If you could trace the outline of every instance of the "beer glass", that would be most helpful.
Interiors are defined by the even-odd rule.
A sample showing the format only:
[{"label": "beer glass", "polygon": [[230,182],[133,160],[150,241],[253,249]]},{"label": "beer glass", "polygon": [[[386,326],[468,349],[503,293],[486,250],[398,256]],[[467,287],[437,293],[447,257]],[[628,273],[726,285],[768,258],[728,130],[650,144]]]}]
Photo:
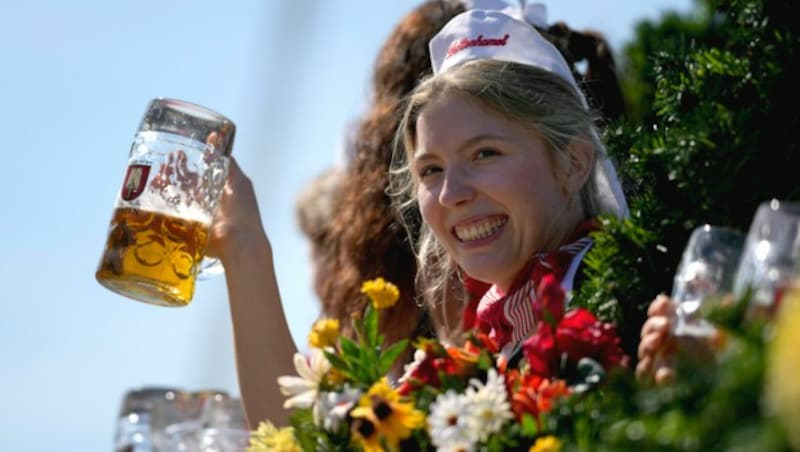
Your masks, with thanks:
[{"label": "beer glass", "polygon": [[749,230],[743,256],[737,274],[735,285],[735,293],[741,297],[747,288],[752,289],[751,312],[771,315],[777,307],[783,294],[800,276],[800,202],[787,202],[774,199],[759,205]]},{"label": "beer glass", "polygon": [[191,301],[204,253],[213,216],[227,176],[229,158],[234,141],[235,125],[231,120],[209,109],[180,100],[157,98],[150,102],[134,138],[121,188],[118,192],[105,246],[96,275],[99,283],[115,292],[133,299],[161,306],[185,306]]},{"label": "beer glass", "polygon": [[158,451],[180,451],[237,452],[245,450],[249,442],[250,433],[245,416],[244,409],[240,399],[231,397],[222,391],[201,391],[191,394],[191,398],[181,399],[174,397],[171,402],[155,406],[152,418],[154,442]]},{"label": "beer glass", "polygon": [[164,397],[156,401],[153,405],[150,417],[152,442],[156,445],[156,450],[167,450],[162,445],[163,443],[164,429],[171,425],[182,422],[199,419],[202,411],[202,404],[197,404],[191,392],[180,390],[176,390],[168,394]]},{"label": "beer glass", "polygon": [[744,240],[744,235],[741,231],[721,226],[705,225],[695,228],[683,253],[681,262],[675,276],[671,298],[676,305],[676,321],[674,329],[675,336],[708,336],[714,332],[714,328],[700,316],[699,308],[705,302],[713,297],[719,297],[732,290],[734,275],[738,266]]},{"label": "beer glass", "polygon": [[160,401],[168,399],[179,390],[166,387],[145,387],[127,391],[123,399],[116,425],[113,450],[117,452],[152,452],[154,447],[154,438],[151,419],[155,407]]}]

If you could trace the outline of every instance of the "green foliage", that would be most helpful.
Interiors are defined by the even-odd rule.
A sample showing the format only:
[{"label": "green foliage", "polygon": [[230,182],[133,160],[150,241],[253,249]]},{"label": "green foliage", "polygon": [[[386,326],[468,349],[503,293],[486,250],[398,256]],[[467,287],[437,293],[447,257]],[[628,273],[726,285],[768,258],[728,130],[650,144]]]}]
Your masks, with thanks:
[{"label": "green foliage", "polygon": [[698,4],[698,11],[691,16],[665,15],[659,24],[641,23],[637,29],[635,42],[626,47],[626,81],[641,87],[625,93],[637,103],[634,121],[610,124],[604,136],[608,152],[615,159],[625,186],[632,217],[627,220],[605,219],[605,229],[595,235],[596,243],[586,257],[586,280],[573,300],[608,320],[618,320],[625,351],[634,356],[647,305],[660,292],[669,292],[677,264],[691,230],[702,223],[719,224],[746,230],[758,204],[771,198],[800,200],[800,186],[795,175],[780,170],[800,168],[798,93],[800,26],[788,0],[709,0]]},{"label": "green foliage", "polygon": [[314,450],[316,445],[320,443],[322,438],[314,428],[313,417],[311,411],[307,410],[296,410],[290,417],[290,423],[295,429],[295,437],[302,450]]},{"label": "green foliage", "polygon": [[402,340],[383,350],[384,337],[378,331],[378,313],[369,303],[365,311],[363,322],[359,319],[354,319],[353,325],[357,338],[357,342],[342,336],[340,340],[341,354],[323,351],[332,366],[350,380],[356,382],[363,388],[367,388],[387,374],[396,360],[408,345],[409,340]]},{"label": "green foliage", "polygon": [[[800,166],[798,94],[800,27],[789,0],[709,0],[698,4],[698,11],[691,16],[665,15],[659,23],[641,23],[636,32],[636,41],[625,48],[624,93],[636,103],[631,110],[634,121],[611,124],[604,138],[626,185],[631,216],[628,220],[604,219],[604,229],[595,235],[595,244],[585,259],[587,280],[573,299],[607,320],[619,321],[625,350],[634,357],[647,306],[658,292],[669,292],[675,270],[691,230],[702,223],[719,224],[746,230],[758,204],[771,198],[800,200],[800,189],[795,172]],[[721,356],[693,355],[681,355],[677,375],[685,377],[665,388],[640,387],[629,373],[614,373],[605,388],[570,400],[552,411],[548,427],[570,442],[564,449],[609,451],[648,450],[714,451],[719,450],[787,450],[786,436],[774,420],[764,414],[761,400],[765,363],[765,325],[744,320],[748,296],[707,316],[728,332],[729,345]]]},{"label": "green foliage", "polygon": [[664,14],[658,23],[647,21],[639,23],[636,27],[634,40],[625,46],[622,51],[622,75],[620,79],[626,99],[626,108],[629,115],[636,121],[653,122],[652,103],[655,91],[654,75],[656,63],[653,56],[657,54],[681,54],[686,52],[692,47],[701,43],[712,45],[720,40],[713,24],[708,18],[708,11],[704,9],[691,16],[685,17],[672,12]]}]

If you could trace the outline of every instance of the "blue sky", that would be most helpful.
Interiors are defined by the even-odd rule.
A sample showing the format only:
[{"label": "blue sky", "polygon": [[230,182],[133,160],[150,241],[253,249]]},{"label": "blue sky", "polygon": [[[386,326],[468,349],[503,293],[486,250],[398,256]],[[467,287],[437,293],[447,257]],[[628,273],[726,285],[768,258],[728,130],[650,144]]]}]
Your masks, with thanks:
[{"label": "blue sky", "polygon": [[[0,197],[5,213],[0,224],[3,263],[0,275],[5,312],[0,319],[0,341],[4,363],[0,384],[5,393],[0,428],[0,450],[109,451],[119,401],[127,389],[147,385],[168,385],[193,390],[216,388],[237,394],[231,327],[223,278],[200,282],[193,303],[187,308],[167,309],[130,301],[104,289],[93,279],[114,201],[125,168],[128,147],[148,100],[160,96],[180,98],[212,108],[236,121],[238,128],[234,153],[256,186],[262,217],[272,242],[283,300],[295,339],[302,344],[318,309],[310,285],[309,252],[294,223],[293,202],[300,189],[325,167],[337,161],[344,128],[365,106],[370,68],[381,43],[399,18],[419,1],[321,0],[154,1],[124,2],[31,0],[0,2],[0,59],[0,134],[6,143]],[[548,4],[550,21],[565,20],[574,28],[592,28],[604,32],[616,50],[631,37],[634,23],[643,18],[657,18],[663,10],[689,11],[692,0],[612,1],[562,0]]]}]

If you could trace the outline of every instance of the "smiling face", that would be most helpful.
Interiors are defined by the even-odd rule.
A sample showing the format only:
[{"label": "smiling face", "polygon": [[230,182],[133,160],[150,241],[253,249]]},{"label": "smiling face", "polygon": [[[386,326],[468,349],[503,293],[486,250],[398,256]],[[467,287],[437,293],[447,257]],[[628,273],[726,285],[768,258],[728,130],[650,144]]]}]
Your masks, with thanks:
[{"label": "smiling face", "polygon": [[534,253],[555,248],[564,233],[573,228],[576,213],[567,208],[569,195],[564,189],[544,140],[540,133],[482,107],[477,103],[456,95],[446,95],[422,109],[417,119],[412,169],[417,186],[417,197],[422,215],[439,242],[459,266],[471,277],[497,285],[505,292]]}]

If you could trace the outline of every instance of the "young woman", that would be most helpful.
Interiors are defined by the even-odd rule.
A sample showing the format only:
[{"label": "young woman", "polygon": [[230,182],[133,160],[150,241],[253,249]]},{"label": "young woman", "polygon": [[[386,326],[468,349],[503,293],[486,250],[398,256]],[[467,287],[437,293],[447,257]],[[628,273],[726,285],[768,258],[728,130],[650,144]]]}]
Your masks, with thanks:
[{"label": "young woman", "polygon": [[[359,293],[360,282],[380,276],[400,286],[401,300],[382,314],[381,330],[389,342],[421,335],[431,335],[441,323],[439,313],[420,308],[415,286],[416,260],[407,236],[396,220],[387,189],[393,143],[402,111],[402,101],[419,82],[432,73],[428,44],[432,37],[452,18],[468,9],[494,9],[525,18],[550,42],[554,43],[568,64],[570,72],[581,81],[591,105],[602,112],[604,120],[618,119],[622,114],[622,95],[614,70],[614,62],[605,39],[599,33],[570,30],[562,21],[548,26],[544,5],[528,4],[523,10],[500,0],[427,0],[411,11],[398,23],[382,47],[375,64],[372,80],[371,104],[359,123],[349,150],[348,166],[343,172],[338,205],[333,210],[324,248],[330,251],[320,255],[316,261],[320,276],[315,282],[325,316],[338,319],[348,335],[351,315],[363,311],[366,301]],[[578,74],[574,67],[576,61],[586,61],[586,74]],[[420,214],[414,209],[406,211],[407,218],[418,219]]]},{"label": "young woman", "polygon": [[[392,174],[397,202],[401,209],[419,207],[423,222],[417,246],[420,269],[417,276],[421,291],[434,310],[441,310],[451,331],[456,331],[466,302],[467,327],[477,326],[510,347],[529,334],[535,323],[530,299],[539,280],[547,273],[555,274],[567,291],[571,290],[581,259],[592,243],[586,235],[596,224],[591,220],[602,212],[625,217],[628,210],[612,165],[606,157],[585,100],[560,53],[527,24],[494,11],[471,10],[454,18],[431,42],[434,75],[412,92],[401,125],[404,152],[398,153]],[[449,300],[458,281],[466,281],[469,288],[488,283],[492,287],[471,304],[468,295],[460,300]]]},{"label": "young woman", "polygon": [[[416,274],[416,265],[404,234],[391,226],[395,221],[383,192],[385,183],[389,160],[388,146],[375,148],[375,143],[389,144],[397,126],[399,103],[390,101],[376,106],[376,117],[368,116],[362,128],[364,148],[357,148],[357,171],[384,175],[369,180],[371,189],[365,190],[364,180],[357,181],[366,198],[353,197],[346,183],[339,202],[369,212],[350,219],[351,230],[365,232],[361,237],[339,236],[341,249],[350,251],[336,273],[348,276],[351,285],[332,293],[325,310],[340,308],[346,314],[358,306],[344,306],[344,294],[357,291],[361,280],[380,275],[409,287],[405,303],[382,322],[382,328],[399,338],[409,337],[422,314],[415,303],[413,280],[417,276],[430,300],[438,288],[447,304],[436,324],[438,333],[444,337],[461,328],[460,315],[467,299],[450,300],[464,291],[450,276],[461,275],[474,287],[483,287],[482,281],[497,285],[489,294],[504,295],[514,286],[516,274],[540,251],[555,251],[551,266],[583,254],[589,242],[585,240],[560,252],[557,246],[575,226],[601,212],[625,214],[626,208],[613,169],[603,156],[587,107],[561,54],[528,25],[502,16],[509,23],[524,27],[521,36],[506,40],[523,52],[530,44],[547,59],[558,62],[560,75],[551,78],[545,90],[510,92],[523,103],[536,103],[538,98],[547,99],[545,113],[553,109],[559,121],[577,124],[572,128],[539,131],[531,122],[510,120],[510,116],[487,117],[480,114],[492,112],[485,107],[470,110],[480,101],[466,97],[445,112],[445,116],[463,111],[465,121],[496,121],[496,128],[488,131],[501,137],[519,140],[519,159],[504,163],[502,167],[515,172],[474,173],[441,149],[424,149],[439,156],[438,168],[430,168],[424,176],[416,171],[410,180],[418,187],[430,187],[430,192],[419,191],[419,204],[431,226],[422,236],[436,253],[423,255],[422,273]],[[209,254],[219,256],[225,265],[235,339],[240,389],[252,425],[265,418],[277,424],[284,423],[287,413],[281,408],[284,400],[275,383],[276,376],[293,374],[292,357],[296,350],[286,323],[274,273],[269,241],[263,230],[251,183],[233,161],[229,178],[212,231]],[[481,206],[467,217],[454,216],[448,203],[436,207],[429,175],[445,174],[441,192],[450,195],[452,168],[463,169],[461,185],[479,182]],[[419,137],[430,138],[432,127],[439,131],[434,108],[441,99],[430,103],[431,113],[405,122],[415,128],[414,145]],[[492,318],[502,323],[499,296],[486,315],[486,302],[465,314],[491,330]],[[453,260],[464,268],[462,273],[436,273],[429,270],[450,261],[443,259],[442,249],[453,253]],[[400,256],[407,268],[403,274],[380,273],[383,268],[390,269],[393,257]],[[499,66],[486,68],[492,73],[506,66],[489,58],[485,61]],[[441,74],[457,73],[443,70],[441,61],[433,67]],[[439,276],[446,276],[452,287],[442,287]],[[490,229],[489,236],[476,241],[474,236]],[[566,265],[564,274],[575,274],[575,265]],[[495,157],[489,150],[479,156],[490,161]],[[511,331],[498,323],[496,335]],[[470,241],[465,250],[456,246],[459,240]],[[515,65],[537,71],[535,60],[527,66]],[[370,267],[369,262],[383,262],[384,267]],[[428,85],[445,79],[437,74]],[[454,124],[441,124],[443,134]],[[550,85],[560,93],[551,98]],[[399,89],[410,90],[416,83],[410,83]],[[493,265],[503,277],[494,278]],[[432,46],[434,59],[442,57]],[[475,205],[461,200],[457,206]],[[415,217],[408,214],[407,205],[402,218]],[[516,327],[514,334],[520,335],[524,328]],[[365,249],[371,242],[382,246]],[[515,81],[498,79],[503,84]],[[416,156],[416,147],[408,148]]]}]

